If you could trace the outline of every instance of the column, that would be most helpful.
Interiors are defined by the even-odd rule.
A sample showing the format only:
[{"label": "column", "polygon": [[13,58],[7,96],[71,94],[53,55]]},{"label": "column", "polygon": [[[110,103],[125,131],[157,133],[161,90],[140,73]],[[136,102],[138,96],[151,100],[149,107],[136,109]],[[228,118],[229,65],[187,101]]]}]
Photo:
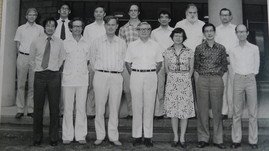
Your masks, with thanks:
[{"label": "column", "polygon": [[11,106],[15,104],[15,87],[16,65],[16,46],[14,41],[14,37],[18,24],[19,18],[20,0],[3,0],[2,3],[2,22],[1,29],[0,60],[0,112],[1,110],[1,106]]},{"label": "column", "polygon": [[213,25],[217,26],[221,24],[219,16],[219,11],[223,8],[227,8],[231,10],[233,17],[232,23],[236,25],[240,23],[243,23],[243,17],[242,0],[208,0],[208,6],[209,22],[215,24]]}]

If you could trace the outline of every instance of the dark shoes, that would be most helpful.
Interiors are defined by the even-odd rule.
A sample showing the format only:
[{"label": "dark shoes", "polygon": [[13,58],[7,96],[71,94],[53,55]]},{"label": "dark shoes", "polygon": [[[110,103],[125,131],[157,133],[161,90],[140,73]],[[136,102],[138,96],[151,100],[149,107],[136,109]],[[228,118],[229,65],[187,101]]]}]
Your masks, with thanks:
[{"label": "dark shoes", "polygon": [[187,146],[185,142],[179,142],[180,147],[185,149],[186,147],[187,149]]},{"label": "dark shoes", "polygon": [[17,113],[15,116],[16,119],[20,119],[25,115],[22,113]]},{"label": "dark shoes", "polygon": [[164,119],[164,116],[154,116],[154,120],[157,120]]},{"label": "dark shoes", "polygon": [[232,143],[231,148],[234,149],[235,149],[241,146],[241,144],[239,143]]},{"label": "dark shoes", "polygon": [[56,141],[50,141],[50,145],[53,146],[57,146],[58,144],[58,142]]},{"label": "dark shoes", "polygon": [[151,138],[144,138],[144,143],[146,147],[153,147],[153,143]]},{"label": "dark shoes", "polygon": [[218,144],[214,143],[213,145],[219,148],[220,149],[226,149],[226,146],[222,143]]},{"label": "dark shoes", "polygon": [[252,149],[258,149],[258,145],[256,144],[248,144],[250,145]]},{"label": "dark shoes", "polygon": [[180,144],[179,143],[178,141],[174,141],[171,143],[171,147],[176,147]]},{"label": "dark shoes", "polygon": [[33,113],[27,113],[27,116],[33,118]]},{"label": "dark shoes", "polygon": [[132,119],[134,117],[131,115],[129,115],[124,118],[126,119]]},{"label": "dark shoes", "polygon": [[88,115],[87,118],[88,119],[90,120],[95,119],[95,115]]},{"label": "dark shoes", "polygon": [[227,120],[228,119],[228,115],[222,115],[222,120]]},{"label": "dark shoes", "polygon": [[203,148],[210,145],[209,144],[209,143],[202,141],[198,142],[198,143],[197,147],[199,148]]},{"label": "dark shoes", "polygon": [[134,138],[133,141],[133,146],[137,146],[142,144],[142,138],[141,137],[139,138]]},{"label": "dark shoes", "polygon": [[33,144],[33,146],[40,146],[41,145],[41,141],[34,141]]}]

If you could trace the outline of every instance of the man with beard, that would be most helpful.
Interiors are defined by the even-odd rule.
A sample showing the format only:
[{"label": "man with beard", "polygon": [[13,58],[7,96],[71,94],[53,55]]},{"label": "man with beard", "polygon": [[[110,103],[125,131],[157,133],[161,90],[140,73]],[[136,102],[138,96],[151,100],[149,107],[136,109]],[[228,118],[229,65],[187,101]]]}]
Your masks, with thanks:
[{"label": "man with beard", "polygon": [[[172,46],[173,42],[171,38],[170,37],[171,31],[172,33],[173,28],[170,27],[169,24],[171,20],[171,14],[167,11],[164,10],[160,12],[159,15],[158,22],[159,20],[160,25],[158,28],[153,30],[151,34],[151,38],[157,42],[162,48],[162,54],[168,47]],[[156,98],[155,109],[154,115],[155,115],[154,119],[162,119],[164,115],[164,94],[165,80],[165,76],[164,63],[158,74],[158,85]]]}]

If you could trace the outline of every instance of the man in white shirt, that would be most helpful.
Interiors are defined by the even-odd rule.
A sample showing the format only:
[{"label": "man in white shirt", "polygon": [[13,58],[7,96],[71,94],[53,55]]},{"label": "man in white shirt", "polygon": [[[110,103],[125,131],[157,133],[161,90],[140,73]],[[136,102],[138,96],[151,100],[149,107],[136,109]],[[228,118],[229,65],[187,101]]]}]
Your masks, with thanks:
[{"label": "man in white shirt", "polygon": [[255,45],[248,42],[247,39],[249,32],[246,26],[242,24],[238,24],[235,29],[239,42],[236,46],[232,47],[230,53],[230,60],[232,68],[234,72],[233,102],[233,114],[232,137],[232,142],[231,148],[237,148],[241,146],[242,132],[241,119],[243,111],[244,105],[244,96],[246,95],[247,106],[248,110],[249,118],[249,133],[248,142],[252,149],[257,149],[258,136],[257,113],[258,108],[257,103],[257,88],[255,76],[259,73],[260,58],[259,53],[259,48]]},{"label": "man in white shirt", "polygon": [[[131,42],[132,42],[138,39],[138,32],[137,28],[138,24],[142,21],[139,20],[140,10],[137,4],[131,4],[129,8],[128,15],[129,13],[130,18],[128,22],[123,26],[119,29],[119,37],[120,37],[126,41],[127,45]],[[123,75],[124,81],[124,85],[123,87],[125,99],[126,99],[127,107],[128,114],[126,118],[129,119],[133,118],[132,117],[132,105],[130,87],[130,75],[129,75],[127,70],[125,66],[124,68]]]},{"label": "man in white shirt", "polygon": [[[105,12],[105,8],[100,6],[97,6],[94,11],[95,22],[94,22],[90,24],[85,27],[83,35],[87,42],[90,43],[96,39],[104,35],[105,35],[106,31],[105,30],[104,22],[103,18],[104,18],[106,14]],[[94,74],[93,67],[91,66],[89,66],[89,87],[87,100],[86,107],[88,119],[94,119],[95,115],[95,105],[93,85],[93,80]]]},{"label": "man in white shirt", "polygon": [[70,8],[68,4],[64,4],[59,8],[58,12],[60,16],[58,20],[57,21],[58,25],[55,31],[54,36],[55,36],[63,40],[67,39],[72,37],[72,34],[69,29],[68,24],[71,21],[68,18],[68,17],[71,12]]},{"label": "man in white shirt", "polygon": [[146,22],[142,22],[138,25],[139,35],[139,39],[129,44],[127,49],[126,58],[125,56],[126,67],[130,75],[130,87],[132,99],[132,106],[133,116],[132,127],[133,147],[142,143],[142,130],[144,133],[144,142],[147,148],[153,146],[152,140],[153,134],[153,120],[155,100],[157,87],[157,75],[162,65],[163,58],[159,44],[151,39],[150,38],[151,26]]},{"label": "man in white shirt", "polygon": [[[170,37],[171,31],[172,33],[173,28],[170,27],[169,24],[171,20],[171,14],[167,11],[164,10],[160,12],[159,15],[158,22],[159,20],[160,25],[158,28],[153,30],[151,34],[151,38],[157,42],[162,48],[162,53],[169,47],[173,45],[173,42],[171,38]],[[156,98],[155,109],[154,115],[155,115],[154,119],[162,119],[164,114],[164,98],[165,78],[165,74],[164,65],[162,65],[162,69],[161,67],[159,74],[158,72],[158,85]]]},{"label": "man in white shirt", "polygon": [[[64,113],[62,127],[62,136],[63,144],[70,144],[73,139],[77,140],[81,144],[86,144],[87,126],[86,107],[86,102],[88,86],[88,69],[87,65],[89,57],[88,58],[89,50],[89,46],[87,42],[82,35],[82,33],[84,26],[84,22],[79,18],[75,18],[69,22],[69,28],[72,33],[72,38],[64,40],[64,47],[66,54],[62,79],[62,84],[64,104]],[[74,102],[76,103],[75,108],[76,115],[75,126],[73,124],[73,118]]]},{"label": "man in white shirt", "polygon": [[[229,9],[225,8],[222,8],[219,13],[221,22],[221,25],[217,26],[216,29],[216,39],[215,37],[216,42],[217,42],[225,46],[226,50],[226,52],[229,56],[229,51],[231,47],[235,46],[238,42],[238,40],[235,33],[235,27],[237,26],[231,23],[233,16],[232,18],[232,13]],[[232,116],[232,102],[233,85],[232,87],[233,79],[233,72],[231,67],[229,64],[228,68],[228,72],[223,75],[224,87],[223,103],[222,110],[223,119],[227,119],[227,118]]]},{"label": "man in white shirt", "polygon": [[103,141],[105,139],[106,133],[104,116],[107,102],[108,100],[109,108],[108,133],[108,137],[110,142],[114,145],[118,146],[123,145],[119,142],[118,121],[118,114],[121,101],[122,90],[123,82],[123,78],[121,74],[123,70],[125,53],[126,53],[126,45],[125,41],[115,35],[115,32],[118,27],[118,20],[113,16],[107,16],[104,20],[105,24],[106,34],[96,39],[91,43],[90,48],[90,61],[93,68],[95,72],[93,84],[95,96],[96,113],[95,122],[95,127],[97,139],[94,143],[96,145],[100,145]]},{"label": "man in white shirt", "polygon": [[202,43],[203,37],[202,28],[205,23],[202,21],[198,19],[198,10],[195,4],[189,4],[187,7],[185,14],[186,15],[186,19],[184,19],[176,23],[175,28],[181,27],[186,33],[187,37],[186,41],[184,41],[184,45],[189,48],[193,50],[195,50],[196,46]]},{"label": "man in white shirt", "polygon": [[[17,92],[16,99],[17,113],[14,118],[20,119],[24,114],[24,110],[27,109],[27,116],[32,117],[33,117],[33,91],[34,73],[31,69],[29,63],[29,56],[30,46],[33,40],[41,35],[44,31],[43,27],[35,23],[36,17],[37,19],[38,14],[37,10],[34,8],[29,8],[26,13],[26,17],[27,21],[26,23],[18,27],[18,28],[16,32],[14,40],[16,43],[17,48],[18,52],[17,65]],[[28,81],[27,102],[26,102],[25,98],[25,86],[27,79],[27,74],[28,76]]]}]

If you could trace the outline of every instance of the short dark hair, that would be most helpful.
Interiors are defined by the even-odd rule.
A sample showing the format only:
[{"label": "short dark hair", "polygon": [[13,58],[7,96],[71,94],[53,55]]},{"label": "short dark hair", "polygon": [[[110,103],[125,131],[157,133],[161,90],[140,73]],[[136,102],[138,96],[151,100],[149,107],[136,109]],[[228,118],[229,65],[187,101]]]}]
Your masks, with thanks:
[{"label": "short dark hair", "polygon": [[202,32],[204,33],[206,27],[211,27],[209,26],[213,27],[214,33],[216,31],[216,27],[211,23],[205,23],[203,27],[202,28]]},{"label": "short dark hair", "polygon": [[192,3],[190,4],[188,4],[185,11],[186,13],[188,9],[192,7],[195,7],[197,10],[198,12],[198,9],[196,5]]},{"label": "short dark hair", "polygon": [[174,36],[176,33],[182,34],[183,36],[183,43],[187,38],[186,34],[184,30],[185,29],[180,28],[176,28],[171,32],[170,37],[172,40]]},{"label": "short dark hair", "polygon": [[134,3],[130,3],[132,4],[129,4],[128,11],[126,12],[129,12],[132,5],[133,6],[134,5],[138,7],[138,12],[140,12],[140,8],[138,4]]},{"label": "short dark hair", "polygon": [[94,8],[94,12],[97,8],[102,8],[105,13],[106,13],[106,8],[102,5],[98,5]]},{"label": "short dark hair", "polygon": [[115,19],[117,24],[119,24],[118,18],[114,16],[110,15],[108,17],[107,15],[104,19],[105,24],[107,24],[110,20]]},{"label": "short dark hair", "polygon": [[219,13],[220,16],[221,14],[221,12],[224,11],[228,11],[230,16],[231,14],[232,16],[232,14],[231,10],[230,10],[226,8],[222,8]]},{"label": "short dark hair", "polygon": [[168,15],[169,18],[171,18],[171,13],[169,11],[165,10],[161,10],[159,13],[158,19],[159,17],[160,19],[161,14]]},{"label": "short dark hair", "polygon": [[73,27],[73,22],[77,21],[81,21],[82,25],[82,29],[84,29],[85,25],[85,24],[82,18],[78,17],[75,17],[71,20],[70,21],[68,24],[69,29],[72,29]]},{"label": "short dark hair", "polygon": [[58,10],[60,10],[62,6],[66,5],[66,7],[67,5],[70,11],[70,5],[66,3],[60,3],[62,4],[58,5]]},{"label": "short dark hair", "polygon": [[46,23],[53,21],[55,24],[55,28],[56,28],[58,24],[55,18],[51,17],[47,18],[43,21],[43,24],[42,24],[44,28],[46,28],[44,27],[48,24]]},{"label": "short dark hair", "polygon": [[36,8],[28,8],[26,12],[26,16],[27,15],[32,11],[34,11],[38,17],[38,12]]}]

